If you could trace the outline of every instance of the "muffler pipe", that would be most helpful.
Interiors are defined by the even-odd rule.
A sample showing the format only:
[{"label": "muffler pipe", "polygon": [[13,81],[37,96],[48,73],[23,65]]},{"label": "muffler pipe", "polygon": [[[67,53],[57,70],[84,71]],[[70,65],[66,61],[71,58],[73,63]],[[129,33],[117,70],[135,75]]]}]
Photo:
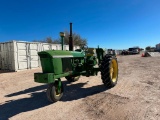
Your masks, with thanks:
[{"label": "muffler pipe", "polygon": [[70,29],[69,42],[69,51],[73,51],[73,43],[72,30],[72,23],[70,23]]}]

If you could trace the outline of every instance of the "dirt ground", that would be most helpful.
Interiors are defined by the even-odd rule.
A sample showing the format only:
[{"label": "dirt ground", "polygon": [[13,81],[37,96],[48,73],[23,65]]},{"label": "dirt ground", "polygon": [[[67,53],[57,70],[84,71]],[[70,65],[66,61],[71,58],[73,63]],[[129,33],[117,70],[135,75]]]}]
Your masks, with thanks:
[{"label": "dirt ground", "polygon": [[79,81],[72,83],[67,82],[63,77],[63,82],[65,90],[62,100],[52,104],[49,103],[46,96],[46,91],[47,85],[34,82],[33,77],[34,72],[41,72],[41,69],[25,70],[25,71],[5,73],[0,73],[0,120],[60,120],[120,120],[160,120],[160,57],[149,57],[143,58],[138,55],[130,55],[128,56],[118,56],[119,70],[119,77],[118,82],[116,86],[110,89],[105,88],[102,83],[100,75],[91,77],[81,77]]}]

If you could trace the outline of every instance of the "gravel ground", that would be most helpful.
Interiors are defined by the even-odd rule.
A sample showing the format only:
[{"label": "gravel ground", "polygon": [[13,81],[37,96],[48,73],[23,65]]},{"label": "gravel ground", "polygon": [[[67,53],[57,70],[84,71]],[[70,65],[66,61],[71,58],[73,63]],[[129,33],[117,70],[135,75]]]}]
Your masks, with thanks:
[{"label": "gravel ground", "polygon": [[65,91],[62,100],[52,104],[49,103],[46,96],[46,91],[47,85],[34,82],[33,77],[34,72],[41,72],[41,69],[25,70],[25,71],[5,73],[0,73],[0,120],[60,120],[98,120],[96,119],[105,120],[160,120],[160,61],[160,57],[150,57],[144,58],[139,55],[130,55],[128,56],[118,56],[119,70],[119,77],[117,85],[113,89],[108,89],[103,86],[100,75],[96,76],[88,77],[81,77],[79,81],[73,83],[69,83],[63,78],[62,80],[64,85]]}]

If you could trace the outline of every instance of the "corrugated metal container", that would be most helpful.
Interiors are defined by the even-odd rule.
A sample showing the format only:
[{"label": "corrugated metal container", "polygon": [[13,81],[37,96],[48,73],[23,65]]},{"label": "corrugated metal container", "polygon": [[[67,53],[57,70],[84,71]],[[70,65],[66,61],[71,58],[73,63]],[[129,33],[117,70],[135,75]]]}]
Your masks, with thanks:
[{"label": "corrugated metal container", "polygon": [[[61,45],[59,44],[51,44],[47,43],[31,42],[15,41],[11,41],[11,42],[0,43],[0,69],[3,70],[16,71],[20,70],[36,68],[41,66],[40,64],[40,60],[38,56],[37,52],[47,50],[61,50]],[[64,45],[64,50],[69,50],[69,46],[68,45]],[[79,48],[79,46],[74,46],[74,50]]]},{"label": "corrugated metal container", "polygon": [[14,41],[10,42],[0,43],[0,69],[5,70],[16,71],[20,70],[27,69],[35,68],[40,66],[39,58],[37,54],[38,51],[41,51],[40,44],[42,43],[27,42]]},{"label": "corrugated metal container", "polygon": [[[7,69],[12,69],[14,66],[14,60],[13,57],[14,59],[14,53],[13,55],[14,52],[13,53],[14,50],[14,45],[12,43],[8,42],[9,43],[1,43],[0,46],[0,69],[9,70]],[[12,59],[13,59],[12,61],[11,59]]]}]

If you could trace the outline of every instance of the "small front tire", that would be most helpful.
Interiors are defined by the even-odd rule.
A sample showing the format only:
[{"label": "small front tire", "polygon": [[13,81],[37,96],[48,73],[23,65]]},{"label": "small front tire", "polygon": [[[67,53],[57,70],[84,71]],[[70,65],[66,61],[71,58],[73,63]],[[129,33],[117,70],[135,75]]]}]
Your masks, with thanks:
[{"label": "small front tire", "polygon": [[[64,90],[63,85],[61,81],[55,81],[55,83],[51,83],[48,85],[47,92],[46,92],[48,100],[51,102],[57,102],[58,101],[62,98],[63,94],[63,88]],[[60,86],[57,84],[62,84]]]}]

